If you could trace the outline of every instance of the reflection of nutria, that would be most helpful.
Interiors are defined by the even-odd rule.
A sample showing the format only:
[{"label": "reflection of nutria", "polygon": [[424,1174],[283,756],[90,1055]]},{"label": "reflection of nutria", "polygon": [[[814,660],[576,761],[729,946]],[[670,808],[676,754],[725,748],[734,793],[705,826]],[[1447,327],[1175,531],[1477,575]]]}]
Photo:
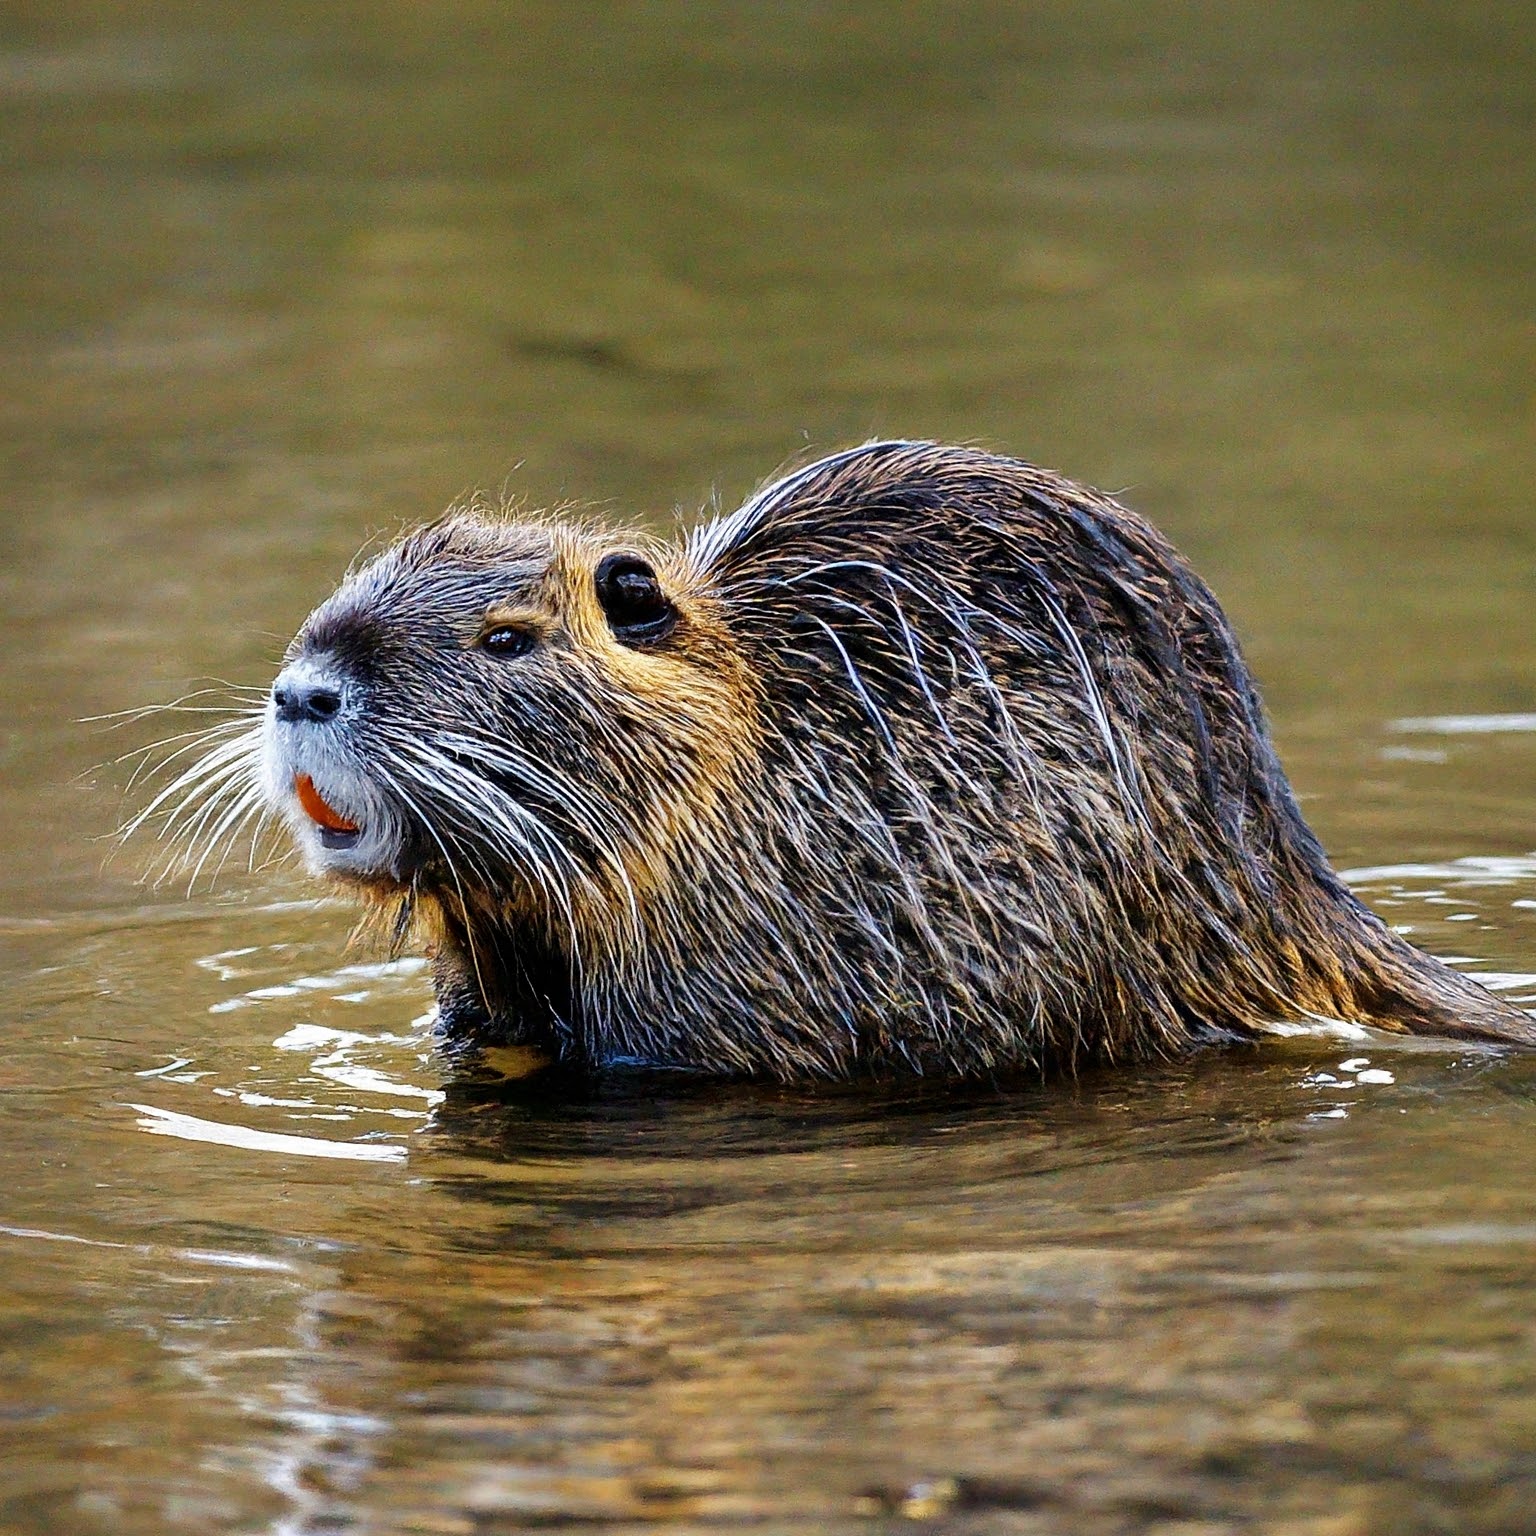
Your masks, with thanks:
[{"label": "reflection of nutria", "polygon": [[[545,522],[497,522],[457,513],[408,536],[350,577],[306,622],[271,693],[261,749],[265,788],[316,871],[354,886],[429,937],[445,1031],[463,1039],[536,1044],[582,1064],[637,1062],[793,1077],[878,1068],[960,1075],[1170,1052],[1192,1040],[1280,1020],[1348,1018],[1397,1030],[1536,1043],[1528,1018],[1395,936],[1342,886],[1301,817],[1272,748],[1254,685],[1215,599],[1159,534],[1116,503],[1027,464],[965,449],[893,442],[843,452],[790,475],[676,545]],[[254,747],[224,759],[230,799],[254,788]]]}]

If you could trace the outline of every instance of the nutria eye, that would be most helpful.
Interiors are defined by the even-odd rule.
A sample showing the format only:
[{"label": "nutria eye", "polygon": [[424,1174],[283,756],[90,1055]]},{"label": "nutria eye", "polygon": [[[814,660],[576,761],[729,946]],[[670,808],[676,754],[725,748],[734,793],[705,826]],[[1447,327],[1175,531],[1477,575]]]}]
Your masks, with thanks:
[{"label": "nutria eye", "polygon": [[627,554],[610,554],[599,563],[594,574],[598,599],[617,638],[632,643],[640,643],[661,638],[671,630],[676,620],[676,611],[666,596],[651,565],[641,557]]},{"label": "nutria eye", "polygon": [[499,658],[514,658],[527,654],[535,645],[535,637],[528,630],[512,626],[499,626],[482,636],[479,643],[483,649]]}]

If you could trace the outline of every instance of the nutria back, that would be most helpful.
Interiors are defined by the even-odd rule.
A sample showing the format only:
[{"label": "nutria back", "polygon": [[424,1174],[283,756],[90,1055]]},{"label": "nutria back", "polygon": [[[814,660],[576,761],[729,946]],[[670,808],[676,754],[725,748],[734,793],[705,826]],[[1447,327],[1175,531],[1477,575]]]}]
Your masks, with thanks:
[{"label": "nutria back", "polygon": [[739,510],[664,546],[624,532],[457,514],[408,536],[348,579],[299,632],[265,715],[260,753],[265,790],[317,872],[355,888],[402,932],[414,926],[432,950],[443,1030],[461,1040],[531,1044],[580,1065],[633,1063],[794,1078],[896,1070],[967,1076],[1147,1057],[1286,1020],[1343,1019],[1403,1030],[1536,1044],[1530,1019],[1395,936],[1343,887],[1298,811],[1232,630],[1208,589],[1159,533],[1114,501],[1021,461],[930,443],[882,442],[829,457],[770,485]]}]

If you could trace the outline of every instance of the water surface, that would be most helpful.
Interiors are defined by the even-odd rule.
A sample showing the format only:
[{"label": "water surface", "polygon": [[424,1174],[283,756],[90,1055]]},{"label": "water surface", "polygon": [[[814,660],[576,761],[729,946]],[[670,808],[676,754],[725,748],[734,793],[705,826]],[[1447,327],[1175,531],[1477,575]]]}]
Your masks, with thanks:
[{"label": "water surface", "polygon": [[1126,494],[1197,560],[1244,635],[1307,813],[1367,898],[1429,948],[1536,1002],[1536,642],[1532,638],[1536,25],[1510,8],[1053,5],[536,5],[119,6],[66,0],[0,17],[1,291],[0,989],[6,1021],[0,1320],[6,1334],[0,1527],[21,1532],[900,1531],[1313,1535],[1524,1531],[1536,1492],[1536,1063],[1472,1049],[1305,1038],[1070,1083],[943,1095],[637,1085],[580,1101],[450,1069],[433,1051],[421,967],[346,947],[351,918],[283,866],[232,866],[193,889],[140,885],[149,847],[107,858],[132,764],[111,761],[168,725],[80,723],[212,686],[264,684],[286,637],[359,546],[474,489],[664,521],[738,498],[788,457],[879,432],[984,441]]}]

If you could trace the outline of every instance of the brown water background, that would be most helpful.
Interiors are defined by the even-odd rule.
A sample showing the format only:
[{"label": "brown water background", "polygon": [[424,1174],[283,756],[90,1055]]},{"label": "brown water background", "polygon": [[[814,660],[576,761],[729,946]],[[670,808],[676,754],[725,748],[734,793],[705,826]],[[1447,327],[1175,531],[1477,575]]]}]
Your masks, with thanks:
[{"label": "brown water background", "polygon": [[1536,995],[1536,517],[1536,19],[1518,6],[1087,4],[121,4],[62,0],[0,7],[0,983],[3,1191],[0,1195],[0,1527],[9,1532],[491,1533],[531,1529],[1331,1536],[1536,1529],[1536,1063],[1474,1051],[1307,1039],[1050,1088],[957,1096],[639,1088],[576,1104],[452,1076],[432,1052],[423,975],[344,948],[349,920],[288,869],[226,869],[213,887],[143,889],[144,847],[105,860],[131,766],[110,759],[176,726],[81,724],[221,681],[264,684],[287,635],[361,544],[476,488],[660,519],[737,499],[788,457],[880,433],[980,440],[1124,494],[1182,544],[1228,605],[1264,687],[1287,766],[1333,856],[1395,923],[1518,996]]}]

